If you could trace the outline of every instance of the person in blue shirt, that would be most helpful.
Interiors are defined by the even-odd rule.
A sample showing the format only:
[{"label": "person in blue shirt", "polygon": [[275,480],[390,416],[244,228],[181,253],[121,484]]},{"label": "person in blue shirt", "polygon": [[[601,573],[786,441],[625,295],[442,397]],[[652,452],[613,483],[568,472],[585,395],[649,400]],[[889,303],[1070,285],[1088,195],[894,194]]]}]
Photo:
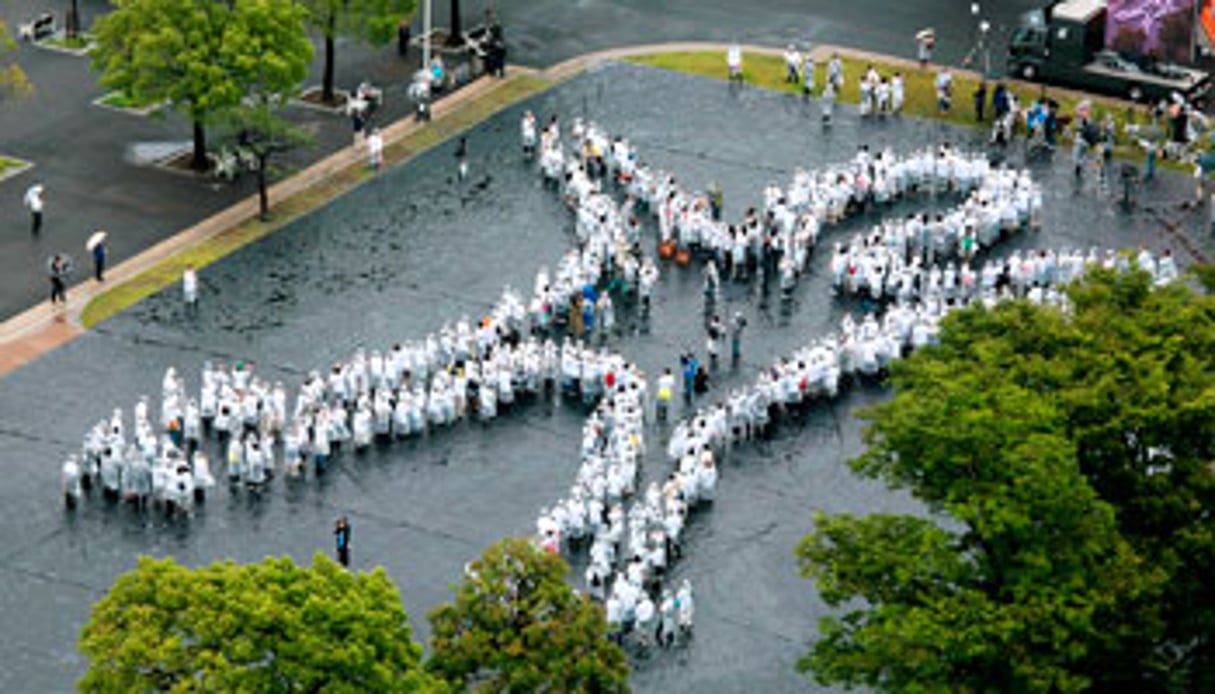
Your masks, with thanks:
[{"label": "person in blue shirt", "polygon": [[100,282],[104,282],[104,270],[107,252],[105,242],[101,241],[94,246],[92,251],[94,262],[94,273],[96,281]]},{"label": "person in blue shirt", "polygon": [[339,562],[344,567],[348,567],[350,560],[351,526],[346,516],[344,515],[337,520],[334,532],[335,536],[337,556]]},{"label": "person in blue shirt", "polygon": [[680,361],[683,379],[685,402],[689,405],[692,403],[694,394],[695,381],[699,366],[698,362],[693,353],[689,353],[681,357]]}]

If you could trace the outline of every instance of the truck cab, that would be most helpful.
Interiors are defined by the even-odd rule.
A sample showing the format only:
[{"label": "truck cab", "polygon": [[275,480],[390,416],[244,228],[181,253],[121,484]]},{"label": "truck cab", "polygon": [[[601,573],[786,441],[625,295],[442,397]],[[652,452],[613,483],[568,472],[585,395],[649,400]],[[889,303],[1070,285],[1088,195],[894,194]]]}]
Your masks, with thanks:
[{"label": "truck cab", "polygon": [[1026,14],[1020,27],[1013,33],[1009,47],[1009,68],[1016,76],[1029,81],[1075,78],[1095,53],[1103,49],[1106,7],[1103,0],[1068,0]]},{"label": "truck cab", "polygon": [[1201,71],[1176,65],[1158,63],[1150,58],[1125,55],[1104,48],[1107,11],[1105,0],[1064,0],[1024,15],[1020,26],[1010,38],[1007,69],[1012,75],[1027,81],[1038,81],[1113,95],[1137,101],[1165,99],[1175,92],[1193,100],[1204,96],[1210,84],[1207,74]]}]

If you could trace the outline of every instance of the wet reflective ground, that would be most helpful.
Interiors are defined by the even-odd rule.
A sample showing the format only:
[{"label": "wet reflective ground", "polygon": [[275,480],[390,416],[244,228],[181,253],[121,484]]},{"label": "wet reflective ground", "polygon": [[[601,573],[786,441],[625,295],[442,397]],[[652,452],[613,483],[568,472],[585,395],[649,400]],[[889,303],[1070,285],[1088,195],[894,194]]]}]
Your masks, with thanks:
[{"label": "wet reflective ground", "polygon": [[[0,381],[0,494],[6,530],[0,553],[0,691],[67,691],[84,666],[73,645],[90,605],[139,554],[171,555],[188,564],[289,554],[306,563],[315,551],[331,552],[333,519],[344,512],[353,520],[353,560],[362,569],[382,564],[398,583],[419,638],[426,635],[425,611],[446,598],[464,563],[502,535],[530,533],[539,507],[551,504],[574,479],[583,412],[571,407],[536,403],[487,425],[462,424],[428,439],[343,458],[330,475],[289,485],[277,479],[261,497],[219,490],[190,522],[171,522],[93,500],[74,514],[64,514],[58,496],[59,464],[91,423],[120,405],[128,412],[141,394],[158,397],[163,369],[172,364],[185,371],[194,390],[202,360],[252,359],[256,369],[295,387],[304,371],[325,366],[360,346],[386,348],[399,339],[418,337],[463,314],[475,315],[495,299],[505,282],[529,291],[537,267],[554,263],[571,243],[568,214],[519,157],[517,133],[522,106],[508,110],[469,134],[472,176],[465,184],[455,184],[454,143],[446,144],[200,273],[204,289],[198,316],[185,316],[176,286]],[[800,430],[785,430],[772,442],[740,449],[724,463],[717,504],[693,518],[675,575],[692,577],[699,603],[693,645],[637,662],[632,684],[640,691],[785,691],[812,688],[794,669],[794,662],[811,644],[823,607],[809,582],[799,579],[791,553],[815,512],[915,511],[912,500],[852,476],[843,462],[861,448],[854,408],[883,396],[867,388],[814,411]],[[788,181],[794,166],[816,167],[851,156],[860,141],[904,151],[945,137],[960,143],[973,136],[922,122],[859,123],[848,111],[824,134],[815,108],[790,97],[750,90],[732,94],[722,83],[627,66],[612,66],[575,79],[525,104],[542,117],[587,115],[634,140],[645,160],[675,170],[691,187],[721,181],[730,219],[759,200],[763,184]],[[1166,246],[1149,215],[1124,215],[1088,183],[1077,188],[1063,157],[1035,173],[1047,192],[1044,230],[1006,245]],[[835,327],[845,307],[830,299],[823,252],[787,313],[761,303],[748,285],[726,287],[727,311],[744,310],[750,319],[741,369],[721,374],[716,391],[749,382],[762,364]],[[653,374],[675,364],[680,351],[703,348],[699,271],[665,270],[648,332],[629,327],[611,344]],[[1189,181],[1181,177],[1162,180],[1153,194],[1173,201],[1189,193]],[[645,476],[663,475],[669,469],[655,429]],[[841,238],[877,219],[873,216],[830,231],[824,239]],[[892,214],[917,208],[903,203]]]}]

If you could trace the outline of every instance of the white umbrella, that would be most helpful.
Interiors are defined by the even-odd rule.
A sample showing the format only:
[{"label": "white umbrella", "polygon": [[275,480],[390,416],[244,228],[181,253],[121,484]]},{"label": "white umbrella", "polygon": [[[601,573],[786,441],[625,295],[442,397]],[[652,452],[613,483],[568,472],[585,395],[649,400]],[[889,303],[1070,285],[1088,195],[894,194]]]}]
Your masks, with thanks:
[{"label": "white umbrella", "polygon": [[933,28],[926,28],[919,31],[916,35],[916,39],[921,41],[933,39],[935,38],[935,32]]},{"label": "white umbrella", "polygon": [[41,184],[34,184],[27,189],[24,197],[24,201],[27,206],[31,205],[31,200],[36,197],[41,196],[44,190],[44,186]]},{"label": "white umbrella", "polygon": [[108,235],[106,231],[102,230],[99,230],[92,234],[86,243],[86,249],[91,252],[95,247],[104,242]]}]

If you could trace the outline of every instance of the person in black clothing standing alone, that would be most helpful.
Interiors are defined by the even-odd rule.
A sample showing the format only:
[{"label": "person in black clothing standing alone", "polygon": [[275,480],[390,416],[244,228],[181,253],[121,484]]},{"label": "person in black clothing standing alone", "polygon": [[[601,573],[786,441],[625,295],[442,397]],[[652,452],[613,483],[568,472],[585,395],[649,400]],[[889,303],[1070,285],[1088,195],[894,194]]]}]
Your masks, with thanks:
[{"label": "person in black clothing standing alone", "polygon": [[61,302],[66,305],[67,301],[66,290],[66,278],[70,271],[70,263],[64,256],[57,254],[52,257],[49,267],[49,277],[51,285],[51,296],[50,298],[52,307]]},{"label": "person in black clothing standing alone", "polygon": [[468,173],[468,165],[467,160],[468,154],[467,141],[465,137],[461,137],[459,141],[455,155],[458,165],[458,177],[460,181],[466,180]]},{"label": "person in black clothing standing alone", "polygon": [[337,521],[334,533],[335,534],[337,555],[339,563],[344,567],[348,567],[350,559],[351,526],[346,516],[342,516]]}]

